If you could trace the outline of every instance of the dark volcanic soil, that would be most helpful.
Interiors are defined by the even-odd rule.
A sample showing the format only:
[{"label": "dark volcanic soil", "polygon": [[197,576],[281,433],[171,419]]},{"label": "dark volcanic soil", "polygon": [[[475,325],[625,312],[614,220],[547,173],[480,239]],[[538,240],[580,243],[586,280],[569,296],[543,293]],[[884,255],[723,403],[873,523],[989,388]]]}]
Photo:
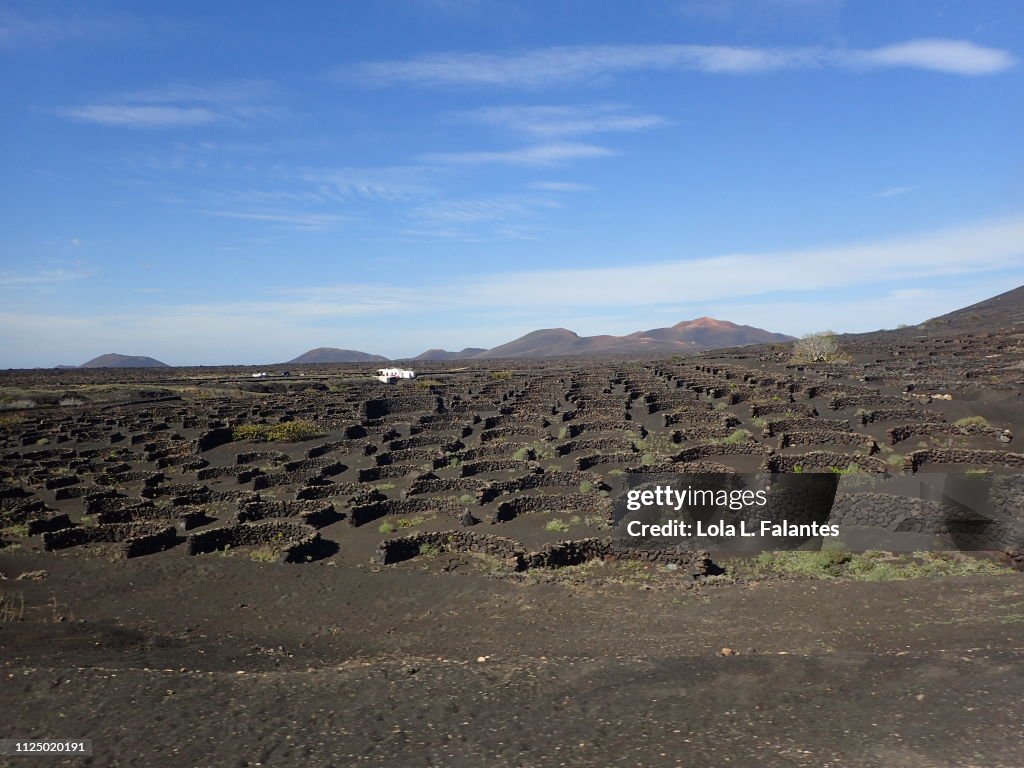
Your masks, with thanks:
[{"label": "dark volcanic soil", "polygon": [[[8,763],[168,766],[612,766],[697,765],[936,768],[1023,766],[1024,575],[977,563],[1023,564],[1022,346],[1018,322],[999,328],[992,317],[1015,317],[1003,299],[995,316],[983,305],[922,328],[843,339],[844,363],[792,364],[788,346],[746,348],[662,361],[424,362],[417,380],[387,387],[356,366],[308,366],[255,379],[244,369],[158,369],[6,372],[0,380],[0,738],[90,738],[94,753],[82,758],[8,758]],[[988,477],[1001,489],[1005,548],[956,561],[959,575],[893,580],[928,570],[877,571],[878,582],[858,580],[853,569],[798,579],[711,554],[723,571],[689,552],[667,565],[611,556],[591,540],[609,536],[610,493],[625,472],[676,471],[840,472],[844,521],[862,538],[891,536],[900,520],[884,514],[893,500],[863,491],[866,479],[948,470]],[[510,547],[532,554],[559,540],[574,540],[590,560],[574,566],[508,556]],[[381,554],[404,552],[409,559],[383,566]]]},{"label": "dark volcanic soil", "polygon": [[[407,563],[377,571],[336,558],[302,566],[257,563],[242,557],[184,559],[169,552],[116,563],[79,557],[12,554],[0,558],[0,568],[12,579],[24,570],[47,568],[48,579],[3,584],[25,595],[24,620],[1,625],[4,735],[90,737],[94,745],[93,765],[691,765],[697,763],[794,766],[1020,766],[1021,662],[1024,657],[1024,581],[1017,575],[879,583],[778,582],[688,590],[511,583],[473,571],[442,572]],[[739,654],[721,657],[723,646]]]}]

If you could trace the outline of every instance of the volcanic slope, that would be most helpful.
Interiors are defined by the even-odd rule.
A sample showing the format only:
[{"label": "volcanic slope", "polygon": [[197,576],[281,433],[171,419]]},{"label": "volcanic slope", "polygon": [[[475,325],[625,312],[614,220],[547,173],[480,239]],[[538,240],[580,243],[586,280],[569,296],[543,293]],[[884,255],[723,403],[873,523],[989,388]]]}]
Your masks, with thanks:
[{"label": "volcanic slope", "polygon": [[310,350],[289,361],[288,364],[297,365],[306,364],[343,363],[360,362],[389,362],[388,358],[378,355],[367,353],[361,351],[328,347],[322,347]]},{"label": "volcanic slope", "polygon": [[691,321],[683,321],[671,327],[657,328],[621,336],[607,335],[583,336],[564,328],[538,330],[477,355],[477,359],[508,358],[536,358],[591,355],[624,355],[669,356],[679,354],[693,354],[710,349],[792,341],[793,337],[752,327],[706,317],[702,317]]},{"label": "volcanic slope", "polygon": [[150,368],[171,367],[167,364],[148,356],[135,356],[110,353],[101,355],[82,364],[79,368]]}]

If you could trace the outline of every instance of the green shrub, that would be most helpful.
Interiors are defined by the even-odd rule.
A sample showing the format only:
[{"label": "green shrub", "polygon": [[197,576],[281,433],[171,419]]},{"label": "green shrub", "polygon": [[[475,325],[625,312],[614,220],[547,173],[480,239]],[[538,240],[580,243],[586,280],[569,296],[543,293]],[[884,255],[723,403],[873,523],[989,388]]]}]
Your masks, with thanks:
[{"label": "green shrub", "polygon": [[983,416],[972,416],[959,419],[952,423],[954,427],[980,426],[985,427],[989,426],[989,422]]},{"label": "green shrub", "polygon": [[237,426],[232,429],[232,436],[233,440],[238,441],[255,440],[262,441],[266,440],[271,425],[257,424],[245,424]]},{"label": "green shrub", "polygon": [[994,561],[971,557],[957,553],[933,552],[917,552],[908,558],[879,552],[868,552],[854,558],[847,567],[847,575],[858,580],[875,582],[944,576],[991,575],[1011,573],[1011,568]]},{"label": "green shrub", "polygon": [[567,532],[570,528],[569,524],[564,521],[558,519],[554,519],[547,522],[545,526],[545,530],[555,532]]},{"label": "green shrub", "polygon": [[835,466],[830,466],[828,471],[841,475],[847,475],[856,474],[862,472],[861,467],[852,461],[845,469]]},{"label": "green shrub", "polygon": [[550,443],[541,441],[531,444],[530,448],[531,449],[536,460],[554,458],[555,455],[551,448]]},{"label": "green shrub", "polygon": [[294,421],[283,422],[273,426],[269,432],[268,440],[278,442],[293,442],[311,439],[324,435],[312,422],[301,420],[292,420]]},{"label": "green shrub", "polygon": [[830,549],[817,551],[794,551],[762,552],[755,559],[756,569],[785,575],[824,579],[838,577],[842,572],[842,566],[850,560],[851,555],[842,549]]},{"label": "green shrub", "polygon": [[808,334],[794,344],[791,362],[798,363],[850,363],[850,357],[840,350],[834,333],[830,331]]},{"label": "green shrub", "polygon": [[751,437],[751,433],[744,429],[737,429],[729,435],[721,440],[722,444],[731,445],[741,445],[747,442]]},{"label": "green shrub", "polygon": [[674,442],[670,436],[650,433],[644,439],[634,439],[632,443],[633,448],[645,454],[649,454],[659,457],[670,457],[676,454],[679,450],[679,446]]},{"label": "green shrub", "polygon": [[250,559],[257,562],[274,563],[278,562],[279,552],[270,547],[260,547],[250,551]]},{"label": "green shrub", "polygon": [[296,442],[322,436],[323,432],[316,427],[312,422],[304,420],[293,420],[272,425],[266,424],[245,424],[234,427],[232,431],[232,438],[236,441],[243,441],[247,440],[265,442]]}]

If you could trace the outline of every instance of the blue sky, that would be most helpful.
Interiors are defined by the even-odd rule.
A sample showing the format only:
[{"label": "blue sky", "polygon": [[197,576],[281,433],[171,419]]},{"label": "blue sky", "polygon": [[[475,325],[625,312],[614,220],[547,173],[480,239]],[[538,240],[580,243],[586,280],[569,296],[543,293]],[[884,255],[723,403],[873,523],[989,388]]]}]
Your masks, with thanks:
[{"label": "blue sky", "polygon": [[3,182],[0,186],[0,367],[80,363],[100,353],[148,354],[175,365],[285,361],[314,346],[337,346],[399,357],[434,347],[494,346],[536,328],[563,326],[584,334],[631,332],[707,315],[797,335],[825,328],[858,332],[920,321],[1024,283],[1024,4],[1016,0],[653,0],[648,3],[473,0],[383,0],[373,3],[0,2]]}]

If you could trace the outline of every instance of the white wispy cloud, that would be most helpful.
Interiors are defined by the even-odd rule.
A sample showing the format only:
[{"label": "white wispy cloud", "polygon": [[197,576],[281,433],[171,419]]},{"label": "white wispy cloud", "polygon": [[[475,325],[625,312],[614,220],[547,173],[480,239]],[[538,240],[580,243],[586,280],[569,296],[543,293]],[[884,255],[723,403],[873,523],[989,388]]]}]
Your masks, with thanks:
[{"label": "white wispy cloud", "polygon": [[305,168],[298,173],[302,180],[313,184],[324,195],[338,199],[358,198],[391,202],[405,200],[433,193],[435,189],[432,179],[433,169],[422,166],[387,166],[377,167]]},{"label": "white wispy cloud", "polygon": [[835,52],[839,64],[860,68],[892,68],[897,67],[914,68],[961,75],[988,75],[1008,69],[1015,63],[1015,59],[1008,51],[980,46],[970,41],[943,39],[919,39],[872,49]]},{"label": "white wispy cloud", "polygon": [[493,198],[437,200],[418,207],[412,212],[413,218],[434,223],[465,224],[483,222],[506,221],[530,214],[540,209],[558,207],[556,202],[540,197],[525,197],[506,196]]},{"label": "white wispy cloud", "polygon": [[658,115],[631,113],[628,107],[616,104],[597,104],[593,105],[510,105],[482,108],[461,113],[463,119],[547,139],[607,132],[634,132],[669,124],[666,119]]},{"label": "white wispy cloud", "polygon": [[367,85],[386,85],[400,83],[429,86],[466,85],[533,88],[574,83],[612,74],[646,70],[696,70],[712,72],[742,72],[795,66],[794,58],[810,64],[814,59],[804,51],[791,52],[704,45],[624,45],[620,46],[572,46],[537,49],[515,54],[455,53],[430,54],[410,59],[364,63],[351,70],[336,71],[337,76]]},{"label": "white wispy cloud", "polygon": [[[785,292],[811,292],[920,278],[971,274],[999,270],[1024,268],[1024,214],[1014,217],[939,231],[862,243],[785,252],[747,253],[686,259],[656,263],[585,269],[571,269],[492,275],[478,285],[462,287],[457,296],[471,296],[483,306],[517,305],[614,307],[629,304],[658,304],[721,300]],[[637,291],[622,291],[624,285],[637,286]]]},{"label": "white wispy cloud", "polygon": [[[603,312],[616,308],[736,301],[749,297],[821,292],[961,275],[982,275],[999,271],[1024,269],[1024,214],[942,230],[866,242],[790,251],[734,254],[605,267],[491,273],[413,289],[396,284],[367,286],[353,285],[320,286],[292,289],[289,294],[303,297],[296,310],[307,304],[327,310],[345,296],[345,311],[351,313],[365,295],[398,307],[403,312],[515,309],[542,312],[572,308],[600,308]],[[451,208],[449,219],[458,223],[502,216],[501,205],[473,204]]]},{"label": "white wispy cloud", "polygon": [[64,42],[80,40],[95,40],[100,41],[131,34],[137,31],[139,24],[127,18],[107,15],[67,14],[23,15],[0,8],[0,50],[8,50],[22,47],[51,45]]},{"label": "white wispy cloud", "polygon": [[543,195],[533,194],[520,194],[473,198],[439,198],[429,199],[411,209],[408,214],[410,224],[399,232],[400,237],[407,240],[440,239],[473,243],[492,242],[502,240],[522,240],[535,239],[540,228],[539,220],[544,210],[560,207],[559,202]]},{"label": "white wispy cloud", "polygon": [[323,230],[331,227],[346,220],[344,216],[333,214],[298,212],[259,211],[209,210],[204,210],[205,214],[216,217],[287,225],[297,228],[308,230]]},{"label": "white wispy cloud", "polygon": [[334,75],[339,79],[368,86],[402,84],[424,86],[464,86],[540,88],[596,81],[608,76],[643,71],[690,71],[718,74],[747,74],[782,70],[828,68],[855,69],[878,68],[912,68],[964,75],[989,75],[1009,69],[1017,61],[1009,51],[981,46],[970,41],[950,39],[917,39],[871,49],[847,49],[818,47],[774,48],[677,44],[648,45],[601,45],[550,47],[505,54],[477,53],[436,53],[405,59],[361,63],[355,67],[335,70]]},{"label": "white wispy cloud", "polygon": [[122,94],[113,99],[94,103],[62,107],[56,113],[68,119],[108,126],[147,129],[183,127],[192,127],[224,122],[241,122],[258,118],[281,117],[285,111],[271,103],[272,89],[268,83],[261,81],[235,81],[208,85],[172,84],[159,88]]},{"label": "white wispy cloud", "polygon": [[607,148],[591,144],[575,142],[563,142],[534,145],[509,150],[487,151],[472,151],[445,153],[433,153],[422,156],[424,162],[449,165],[484,165],[493,164],[523,166],[542,166],[555,165],[575,160],[610,156],[616,153]]},{"label": "white wispy cloud", "polygon": [[69,107],[61,110],[61,114],[74,120],[110,126],[140,128],[186,127],[204,125],[216,122],[222,119],[222,115],[206,107],[143,106],[124,104],[94,104],[77,107]]},{"label": "white wispy cloud", "polygon": [[894,186],[882,190],[874,194],[873,197],[880,198],[886,198],[904,195],[917,190],[918,186]]},{"label": "white wispy cloud", "polygon": [[504,199],[485,199],[483,200],[449,200],[433,202],[415,209],[412,213],[414,218],[437,223],[464,224],[504,220],[514,215],[522,215],[526,210],[526,206],[519,201]]},{"label": "white wispy cloud", "polygon": [[0,288],[18,288],[34,286],[44,286],[77,281],[90,277],[92,273],[86,270],[64,269],[47,269],[31,273],[0,272]]},{"label": "white wispy cloud", "polygon": [[527,184],[527,187],[534,190],[553,192],[579,192],[594,191],[596,188],[591,185],[575,182],[559,181],[538,181]]}]

